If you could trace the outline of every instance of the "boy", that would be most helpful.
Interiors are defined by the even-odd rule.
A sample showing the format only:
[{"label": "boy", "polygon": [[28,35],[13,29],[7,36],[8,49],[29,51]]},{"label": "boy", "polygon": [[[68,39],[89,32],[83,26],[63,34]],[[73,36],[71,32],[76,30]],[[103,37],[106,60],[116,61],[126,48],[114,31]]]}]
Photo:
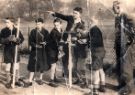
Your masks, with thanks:
[{"label": "boy", "polygon": [[56,18],[53,23],[54,23],[54,27],[51,31],[50,33],[49,48],[48,47],[49,51],[49,59],[51,66],[51,80],[49,84],[49,85],[54,87],[58,85],[54,84],[58,81],[56,78],[56,67],[58,60],[58,56],[60,52],[59,49],[59,47],[62,48],[60,45],[60,43],[63,41],[62,36],[63,38],[62,24],[61,26],[62,22],[59,18]]},{"label": "boy", "polygon": [[49,66],[50,67],[47,61],[47,46],[49,33],[43,26],[44,26],[44,20],[41,18],[39,18],[35,20],[36,26],[36,28],[32,30],[29,36],[29,43],[31,47],[31,51],[30,53],[28,66],[28,70],[30,73],[29,78],[29,82],[28,82],[26,87],[31,86],[32,86],[32,83],[34,76],[35,73],[38,72],[40,73],[39,79],[37,81],[38,84],[41,85],[43,84],[43,80],[42,82],[43,76],[43,72],[49,70]]},{"label": "boy", "polygon": [[[13,68],[15,53],[15,47],[16,45],[20,45],[24,40],[24,38],[21,32],[19,32],[19,36],[20,37],[16,38],[17,31],[18,31],[16,27],[15,26],[15,19],[13,18],[7,18],[5,19],[6,27],[1,30],[0,37],[0,43],[4,45],[4,63],[6,63],[6,71],[5,69],[7,77],[7,82],[6,86],[9,87],[11,87],[11,83],[12,79],[13,75],[12,77],[13,72]],[[17,50],[18,54],[17,59],[16,67],[15,67],[17,75],[15,75],[17,79],[17,81],[18,81],[19,75],[19,66],[20,56],[18,51]],[[20,82],[17,82],[15,83],[19,86],[20,86],[19,83]]]},{"label": "boy", "polygon": [[91,66],[93,66],[89,69],[92,69],[92,73],[91,71],[92,75],[93,87],[94,85],[93,90],[93,95],[99,95],[98,92],[98,91],[103,92],[105,92],[105,74],[103,70],[103,59],[105,55],[105,51],[103,41],[102,33],[98,26],[96,25],[98,25],[98,21],[97,20],[93,18],[91,21],[91,27],[88,37],[88,42],[89,42],[88,44],[91,51],[91,55],[92,61]]}]

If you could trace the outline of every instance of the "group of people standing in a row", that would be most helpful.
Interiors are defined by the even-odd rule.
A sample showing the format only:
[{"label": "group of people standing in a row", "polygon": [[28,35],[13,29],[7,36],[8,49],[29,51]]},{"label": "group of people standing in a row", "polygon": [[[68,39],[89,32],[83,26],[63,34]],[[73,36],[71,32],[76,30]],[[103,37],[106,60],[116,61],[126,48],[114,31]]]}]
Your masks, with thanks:
[{"label": "group of people standing in a row", "polygon": [[[69,69],[69,41],[70,43],[69,35],[71,35],[71,43],[72,43],[71,47],[73,63],[73,78],[77,79],[72,84],[78,84],[82,86],[87,86],[87,80],[84,76],[83,78],[81,73],[78,68],[79,59],[86,59],[90,50],[91,54],[91,65],[93,81],[92,83],[94,88],[93,89],[93,95],[99,95],[98,91],[105,92],[105,74],[103,68],[103,61],[105,54],[104,44],[103,41],[102,32],[98,26],[98,20],[93,18],[90,22],[91,26],[89,31],[86,29],[84,21],[82,19],[82,13],[83,11],[81,7],[75,7],[73,10],[73,15],[65,15],[55,12],[48,11],[52,16],[56,17],[53,22],[54,28],[49,33],[44,27],[44,21],[41,17],[35,20],[36,28],[31,31],[29,37],[29,44],[31,47],[30,55],[29,56],[29,60],[27,68],[30,73],[28,81],[25,85],[27,87],[32,86],[32,82],[34,78],[36,72],[40,72],[39,79],[35,81],[40,85],[44,84],[43,79],[43,75],[44,71],[51,69],[49,85],[55,87],[59,81],[56,75],[56,66],[58,62],[61,62],[63,66],[63,76],[68,79]],[[117,63],[116,66],[116,70],[118,77],[118,82],[119,84],[117,88],[120,92],[121,95],[129,95],[132,90],[133,70],[132,52],[133,48],[134,36],[134,26],[132,20],[128,18],[126,14],[121,13],[120,4],[118,1],[114,1],[113,6],[113,10],[116,15],[115,26],[116,33],[115,44],[114,46],[116,51],[116,59]],[[13,18],[5,18],[6,27],[1,30],[0,37],[0,43],[4,45],[4,63],[6,63],[7,84],[11,85],[12,77],[12,67],[14,63],[15,50],[15,46],[20,44],[25,40],[21,32],[19,32],[19,36],[20,37],[16,38],[17,29],[14,22]],[[17,59],[16,68],[16,74],[19,74],[19,64],[20,58],[18,53]],[[67,24],[66,28],[63,32],[62,25],[62,20],[66,20]],[[19,75],[15,75],[17,76],[16,85],[19,85]],[[85,67],[86,65],[84,63],[80,63]]]}]

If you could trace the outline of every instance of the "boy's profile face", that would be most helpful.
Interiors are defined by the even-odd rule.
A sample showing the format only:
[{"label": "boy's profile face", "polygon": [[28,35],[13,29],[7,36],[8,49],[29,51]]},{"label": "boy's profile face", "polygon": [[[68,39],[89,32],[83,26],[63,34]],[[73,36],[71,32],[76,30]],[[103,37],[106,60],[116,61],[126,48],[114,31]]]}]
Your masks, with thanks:
[{"label": "boy's profile face", "polygon": [[37,30],[38,29],[42,29],[43,25],[43,23],[41,22],[37,22],[36,25]]},{"label": "boy's profile face", "polygon": [[116,7],[115,5],[113,10],[115,14],[120,14],[120,6],[117,5]]},{"label": "boy's profile face", "polygon": [[5,20],[6,26],[7,27],[9,28],[13,26],[13,22],[12,22],[8,19]]},{"label": "boy's profile face", "polygon": [[80,12],[74,10],[73,13],[74,18],[76,19],[81,17],[81,16]]},{"label": "boy's profile face", "polygon": [[61,29],[62,26],[60,22],[54,22],[54,27],[58,29]]},{"label": "boy's profile face", "polygon": [[59,46],[59,51],[63,51],[63,46]]}]

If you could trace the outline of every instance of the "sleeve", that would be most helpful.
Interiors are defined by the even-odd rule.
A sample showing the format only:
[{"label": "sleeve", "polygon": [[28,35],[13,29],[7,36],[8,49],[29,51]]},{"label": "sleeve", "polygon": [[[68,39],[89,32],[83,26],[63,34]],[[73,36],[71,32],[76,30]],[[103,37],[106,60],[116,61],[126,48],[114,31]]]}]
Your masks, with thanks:
[{"label": "sleeve", "polygon": [[55,12],[56,13],[52,16],[57,17],[63,20],[68,21],[69,21],[69,20],[71,16],[65,15]]},{"label": "sleeve", "polygon": [[35,38],[33,34],[34,31],[32,30],[29,36],[29,45],[32,47],[36,47],[36,43],[34,39]]},{"label": "sleeve", "polygon": [[19,35],[19,37],[16,42],[18,45],[22,44],[24,40],[24,38],[20,30]]},{"label": "sleeve", "polygon": [[2,30],[0,34],[0,43],[3,44],[8,44],[10,42],[8,37],[6,38],[4,38],[4,30]]}]

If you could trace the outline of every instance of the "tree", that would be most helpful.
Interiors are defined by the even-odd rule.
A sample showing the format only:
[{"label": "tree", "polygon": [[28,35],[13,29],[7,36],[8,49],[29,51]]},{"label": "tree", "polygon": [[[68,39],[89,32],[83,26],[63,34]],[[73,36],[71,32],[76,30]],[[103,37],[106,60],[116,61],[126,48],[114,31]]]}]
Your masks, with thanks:
[{"label": "tree", "polygon": [[29,10],[29,5],[27,1],[26,0],[22,0],[18,2],[17,1],[16,7],[17,11],[16,12],[18,13],[19,17],[23,17],[21,18],[25,17],[26,13],[27,14]]}]

